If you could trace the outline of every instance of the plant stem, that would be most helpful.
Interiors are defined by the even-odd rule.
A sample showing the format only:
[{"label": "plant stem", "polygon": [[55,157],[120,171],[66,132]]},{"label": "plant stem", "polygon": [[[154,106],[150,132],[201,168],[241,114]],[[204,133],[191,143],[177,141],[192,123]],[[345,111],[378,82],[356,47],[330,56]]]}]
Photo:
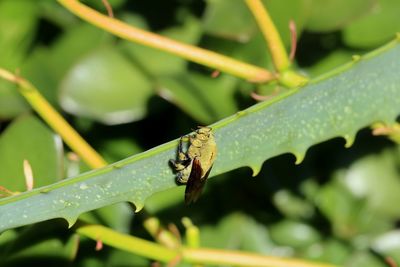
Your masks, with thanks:
[{"label": "plant stem", "polygon": [[222,265],[245,266],[249,266],[256,267],[254,266],[265,267],[333,267],[336,265],[322,263],[312,262],[303,260],[283,258],[262,255],[253,253],[234,251],[215,249],[207,249],[205,248],[193,249],[186,248],[182,250],[183,260],[192,263],[201,263],[213,265]]},{"label": "plant stem", "polygon": [[187,217],[183,217],[185,218],[182,218],[182,222],[186,229],[186,236],[185,234],[186,239],[186,243],[189,248],[196,248],[200,247],[200,232],[198,227],[193,224],[191,220]]},{"label": "plant stem", "polygon": [[132,236],[120,233],[103,226],[99,225],[87,225],[79,226],[79,224],[76,228],[76,232],[81,235],[88,237],[94,240],[101,240],[104,244],[136,254],[147,258],[164,262],[168,262],[172,260],[180,254],[177,251],[149,241]]},{"label": "plant stem", "polygon": [[290,61],[282,41],[278,32],[267,10],[264,6],[261,0],[246,0],[247,5],[254,16],[263,35],[266,41],[274,63],[276,69],[280,72],[287,69],[290,65]]},{"label": "plant stem", "polygon": [[74,14],[96,26],[127,40],[168,52],[194,62],[240,77],[253,82],[265,82],[276,79],[274,74],[265,69],[242,62],[223,55],[194,46],[186,44],[149,32],[137,28],[110,17],[104,15],[80,3],[76,0],[58,0],[58,2]]},{"label": "plant stem", "polygon": [[159,219],[155,217],[151,217],[147,219],[146,219],[143,224],[145,229],[146,229],[151,236],[160,244],[161,244],[166,247],[171,248],[176,248],[180,246],[181,245],[180,240],[169,231],[166,230],[161,224]]},{"label": "plant stem", "polygon": [[17,85],[20,93],[30,104],[33,109],[39,114],[54,131],[58,133],[69,147],[82,158],[82,160],[92,168],[99,168],[105,166],[107,164],[101,156],[79,135],[47,101],[33,85],[24,79],[6,70],[0,68],[0,77]]},{"label": "plant stem", "polygon": [[225,250],[211,249],[203,249],[182,247],[178,249],[173,249],[167,248],[159,244],[152,242],[128,235],[119,233],[106,227],[99,225],[79,225],[75,228],[77,233],[95,240],[101,240],[103,243],[119,249],[134,253],[138,255],[162,262],[171,262],[181,255],[183,261],[190,263],[200,263],[218,265],[251,266],[280,267],[333,267],[334,265],[309,262],[303,260],[285,259],[276,257],[264,256],[259,254]]},{"label": "plant stem", "polygon": [[261,0],[246,0],[247,5],[254,16],[259,27],[267,43],[275,68],[279,72],[278,78],[279,82],[283,85],[289,88],[293,88],[303,86],[307,83],[308,79],[305,77],[289,69],[291,64],[289,58],[279,34],[267,10],[264,6]]}]

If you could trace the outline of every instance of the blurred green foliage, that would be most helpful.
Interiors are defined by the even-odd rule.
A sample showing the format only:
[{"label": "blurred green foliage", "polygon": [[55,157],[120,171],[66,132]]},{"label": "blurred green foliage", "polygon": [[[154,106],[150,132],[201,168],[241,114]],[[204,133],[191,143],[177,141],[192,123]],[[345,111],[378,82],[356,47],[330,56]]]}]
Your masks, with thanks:
[{"label": "blurred green foliage", "polygon": [[[0,0],[0,67],[14,71],[18,68],[95,148],[113,162],[180,136],[194,126],[212,123],[254,103],[249,94],[259,87],[223,74],[217,80],[210,77],[212,71],[168,54],[118,39],[79,20],[52,0]],[[252,175],[247,168],[233,171],[210,181],[204,195],[197,204],[187,207],[182,204],[182,188],[161,193],[149,200],[148,211],[166,223],[176,223],[181,230],[180,218],[188,215],[199,228],[203,246],[247,250],[269,255],[297,257],[335,263],[347,266],[385,266],[384,257],[390,257],[400,263],[400,248],[398,224],[400,212],[397,206],[400,195],[400,148],[383,138],[372,137],[367,131],[361,131],[352,149],[344,149],[342,142],[336,139],[313,147],[300,166],[293,166],[292,158],[285,155],[269,160],[256,178],[246,179]],[[290,44],[288,25],[290,18],[296,22],[299,37],[297,59],[299,70],[313,77],[348,61],[353,54],[361,54],[387,42],[400,30],[400,6],[397,0],[340,1],[304,0],[277,1],[264,0],[288,48]],[[141,1],[111,0],[116,17],[139,27],[272,69],[266,46],[249,11],[241,0],[226,1],[222,0]],[[59,139],[33,112],[11,84],[0,80],[0,185],[12,191],[24,191],[22,161],[27,158],[32,165],[36,186],[52,183],[87,168],[65,156]],[[148,260],[108,247],[96,253],[94,240],[79,239],[72,231],[68,231],[64,222],[55,220],[4,232],[0,237],[0,256],[3,266],[19,266],[26,263],[47,266],[149,266]],[[133,215],[126,204],[107,207],[85,215],[85,219],[149,239],[141,225],[144,214]],[[104,12],[101,1],[90,0],[86,3]]]}]

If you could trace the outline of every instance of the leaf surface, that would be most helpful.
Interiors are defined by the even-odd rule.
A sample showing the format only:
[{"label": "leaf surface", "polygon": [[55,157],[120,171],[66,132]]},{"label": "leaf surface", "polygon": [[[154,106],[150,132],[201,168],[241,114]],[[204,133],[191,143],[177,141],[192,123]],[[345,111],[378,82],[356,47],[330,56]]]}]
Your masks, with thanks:
[{"label": "leaf surface", "polygon": [[[344,137],[348,146],[352,143],[358,130],[378,121],[392,124],[400,113],[400,47],[397,40],[361,58],[355,57],[353,61],[323,77],[317,78],[303,88],[291,91],[268,102],[260,103],[227,118],[212,125],[219,152],[210,177],[244,166],[250,166],[256,175],[260,169],[262,163],[267,159],[285,153],[293,153],[300,162],[308,148],[313,145],[338,136]],[[18,195],[0,200],[0,231],[32,223],[59,217],[65,218],[71,226],[81,213],[118,202],[125,201],[133,202],[138,210],[142,208],[147,197],[161,191],[176,187],[175,176],[167,161],[176,157],[177,139],[142,153],[97,170],[91,171],[57,183]]]}]

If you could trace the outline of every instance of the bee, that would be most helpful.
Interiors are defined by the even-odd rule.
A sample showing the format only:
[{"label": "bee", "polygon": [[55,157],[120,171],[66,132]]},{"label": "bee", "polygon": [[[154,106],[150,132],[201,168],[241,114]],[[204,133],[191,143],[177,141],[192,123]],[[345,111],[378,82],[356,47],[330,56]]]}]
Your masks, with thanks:
[{"label": "bee", "polygon": [[185,203],[189,204],[196,201],[199,197],[205,184],[206,180],[210,173],[217,153],[217,149],[215,140],[212,131],[211,127],[199,127],[193,135],[189,135],[189,145],[186,152],[183,151],[183,139],[188,137],[181,137],[178,147],[178,153],[177,160],[169,160],[177,173],[177,182],[181,184],[186,184],[185,195]]}]

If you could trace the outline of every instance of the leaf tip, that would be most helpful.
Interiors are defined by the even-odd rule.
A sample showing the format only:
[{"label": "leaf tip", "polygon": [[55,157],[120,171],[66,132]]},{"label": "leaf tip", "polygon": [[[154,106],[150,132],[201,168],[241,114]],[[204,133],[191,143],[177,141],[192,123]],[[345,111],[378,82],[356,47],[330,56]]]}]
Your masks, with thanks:
[{"label": "leaf tip", "polygon": [[259,164],[255,165],[249,166],[251,169],[253,173],[252,172],[252,177],[254,177],[258,175],[260,173],[261,169],[261,164]]},{"label": "leaf tip", "polygon": [[355,139],[355,135],[353,134],[346,134],[342,137],[345,139],[345,147],[347,148],[351,147],[354,143]]},{"label": "leaf tip", "polygon": [[134,212],[137,213],[143,209],[144,208],[144,204],[143,201],[133,200],[135,201],[131,200],[128,202],[131,203],[134,207]]},{"label": "leaf tip", "polygon": [[76,216],[72,217],[67,217],[63,218],[67,221],[68,225],[69,230],[76,222],[78,218],[79,217]]},{"label": "leaf tip", "polygon": [[305,152],[292,152],[292,153],[295,157],[296,159],[295,164],[298,165],[304,160],[305,156]]}]

